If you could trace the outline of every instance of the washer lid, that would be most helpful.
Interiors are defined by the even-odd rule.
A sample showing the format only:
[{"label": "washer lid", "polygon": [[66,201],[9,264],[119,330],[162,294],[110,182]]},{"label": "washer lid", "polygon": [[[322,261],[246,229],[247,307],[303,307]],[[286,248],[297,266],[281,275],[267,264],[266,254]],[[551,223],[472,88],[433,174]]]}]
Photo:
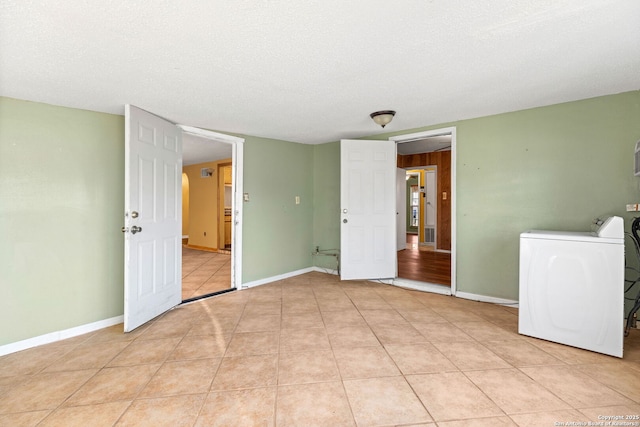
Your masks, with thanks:
[{"label": "washer lid", "polygon": [[521,239],[530,239],[553,240],[571,241],[582,242],[599,243],[620,244],[624,244],[624,238],[616,238],[600,237],[594,232],[569,232],[541,230],[530,230],[520,234]]}]

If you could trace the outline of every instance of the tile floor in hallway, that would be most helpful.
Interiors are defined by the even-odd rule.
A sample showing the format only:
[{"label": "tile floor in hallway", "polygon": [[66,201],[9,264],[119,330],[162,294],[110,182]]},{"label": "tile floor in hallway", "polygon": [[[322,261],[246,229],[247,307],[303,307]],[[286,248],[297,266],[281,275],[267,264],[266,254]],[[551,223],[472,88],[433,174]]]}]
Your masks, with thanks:
[{"label": "tile floor in hallway", "polygon": [[198,250],[183,246],[182,251],[182,298],[183,300],[216,292],[231,288],[231,256],[230,252],[217,252]]},{"label": "tile floor in hallway", "polygon": [[554,426],[556,422],[600,422],[599,416],[640,415],[640,331],[634,330],[626,342],[624,360],[517,335],[517,309],[402,289],[373,282],[340,282],[336,276],[315,272],[246,290],[233,292],[177,307],[130,334],[123,334],[120,325],[0,358],[0,426],[287,426]]}]

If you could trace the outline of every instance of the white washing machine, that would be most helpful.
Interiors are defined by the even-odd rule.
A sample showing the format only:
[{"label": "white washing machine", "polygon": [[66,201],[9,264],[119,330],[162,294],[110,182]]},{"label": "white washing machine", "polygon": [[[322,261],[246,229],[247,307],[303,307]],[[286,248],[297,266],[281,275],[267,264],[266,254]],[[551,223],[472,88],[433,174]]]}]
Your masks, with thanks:
[{"label": "white washing machine", "polygon": [[614,216],[601,220],[596,220],[591,232],[528,231],[520,234],[519,307],[519,333],[530,336],[618,357],[623,356],[624,310],[624,235],[622,218]]}]

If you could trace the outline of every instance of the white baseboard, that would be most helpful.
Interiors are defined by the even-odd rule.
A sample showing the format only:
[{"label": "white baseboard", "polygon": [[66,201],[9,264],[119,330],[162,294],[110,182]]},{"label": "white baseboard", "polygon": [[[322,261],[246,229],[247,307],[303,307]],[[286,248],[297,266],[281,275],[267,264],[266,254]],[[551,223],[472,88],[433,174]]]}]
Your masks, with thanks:
[{"label": "white baseboard", "polygon": [[[451,288],[447,286],[427,283],[403,279],[395,279],[393,282],[394,285],[409,289],[446,295],[452,295]],[[475,301],[491,303],[501,305],[518,308],[520,303],[518,301],[470,293],[457,291],[454,296],[456,297]]]},{"label": "white baseboard", "polygon": [[0,346],[0,356],[20,351],[27,349],[77,336],[118,324],[123,322],[124,315],[114,317],[64,330],[53,332],[24,340]]},{"label": "white baseboard", "polygon": [[293,277],[313,271],[315,271],[313,267],[309,267],[307,268],[298,270],[271,277],[261,279],[245,283],[243,283],[241,289],[245,289],[265,284],[271,283],[276,281],[285,279]]},{"label": "white baseboard", "polygon": [[475,301],[491,303],[501,305],[518,308],[519,306],[519,301],[506,299],[476,294],[464,292],[456,292],[455,296],[461,298]]}]

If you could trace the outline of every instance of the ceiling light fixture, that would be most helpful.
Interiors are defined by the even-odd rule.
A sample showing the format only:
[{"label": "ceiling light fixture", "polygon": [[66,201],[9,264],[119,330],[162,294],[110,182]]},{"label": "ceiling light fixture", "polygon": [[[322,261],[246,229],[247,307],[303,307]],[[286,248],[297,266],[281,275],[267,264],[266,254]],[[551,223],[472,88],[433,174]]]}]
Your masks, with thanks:
[{"label": "ceiling light fixture", "polygon": [[396,112],[392,110],[384,110],[382,111],[378,111],[370,114],[370,116],[374,121],[377,124],[384,128],[387,124],[391,122]]}]

